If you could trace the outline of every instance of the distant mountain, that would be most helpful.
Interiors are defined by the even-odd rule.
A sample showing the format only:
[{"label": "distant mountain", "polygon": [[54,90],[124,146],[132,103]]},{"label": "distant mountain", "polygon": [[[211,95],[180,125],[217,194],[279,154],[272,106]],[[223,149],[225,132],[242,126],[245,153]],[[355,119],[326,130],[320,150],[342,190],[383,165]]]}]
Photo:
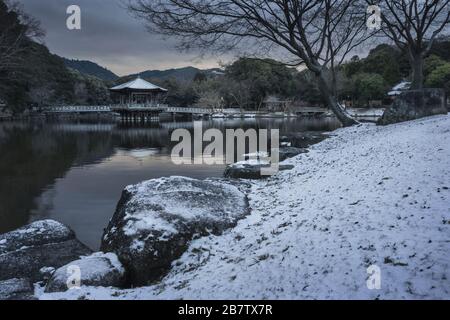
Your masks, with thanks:
[{"label": "distant mountain", "polygon": [[216,76],[221,74],[224,72],[218,68],[204,70],[193,67],[189,67],[179,68],[164,70],[150,70],[142,72],[138,74],[135,74],[124,77],[125,78],[131,78],[139,76],[146,79],[153,79],[160,80],[175,79],[181,81],[192,81],[198,73],[202,73],[208,76]]},{"label": "distant mountain", "polygon": [[116,81],[119,77],[111,71],[95,63],[90,61],[80,60],[75,60],[64,58],[63,59],[66,66],[70,68],[78,71],[83,74],[87,75],[94,76],[102,80],[109,81]]}]

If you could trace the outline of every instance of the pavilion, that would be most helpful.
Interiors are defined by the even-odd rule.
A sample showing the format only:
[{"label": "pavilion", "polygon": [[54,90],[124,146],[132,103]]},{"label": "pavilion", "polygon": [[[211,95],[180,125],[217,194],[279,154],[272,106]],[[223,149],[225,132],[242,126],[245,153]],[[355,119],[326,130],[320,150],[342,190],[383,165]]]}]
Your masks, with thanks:
[{"label": "pavilion", "polygon": [[113,87],[109,89],[112,94],[113,101],[123,107],[133,108],[134,107],[157,107],[163,102],[168,90],[161,87],[155,85],[139,77],[133,80],[123,84]]}]

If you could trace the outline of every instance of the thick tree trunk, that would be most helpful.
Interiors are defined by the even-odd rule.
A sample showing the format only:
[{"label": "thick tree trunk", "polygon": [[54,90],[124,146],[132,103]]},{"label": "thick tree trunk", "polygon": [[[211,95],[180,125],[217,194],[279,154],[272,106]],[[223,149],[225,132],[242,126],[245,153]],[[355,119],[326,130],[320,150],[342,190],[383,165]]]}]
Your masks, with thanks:
[{"label": "thick tree trunk", "polygon": [[420,54],[414,54],[410,60],[411,60],[412,77],[412,82],[411,89],[419,90],[423,89],[424,85],[424,60],[422,54],[418,53]]},{"label": "thick tree trunk", "polygon": [[318,86],[323,98],[328,106],[333,112],[344,127],[348,127],[358,124],[360,123],[354,119],[342,106],[338,101],[337,97],[332,93],[333,91],[328,85],[323,73],[316,75]]}]

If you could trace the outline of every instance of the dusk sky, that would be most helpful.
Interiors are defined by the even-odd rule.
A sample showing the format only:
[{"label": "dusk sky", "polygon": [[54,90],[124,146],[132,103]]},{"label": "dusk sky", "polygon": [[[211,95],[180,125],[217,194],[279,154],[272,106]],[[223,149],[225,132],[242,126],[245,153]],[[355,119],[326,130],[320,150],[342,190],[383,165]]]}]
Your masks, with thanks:
[{"label": "dusk sky", "polygon": [[[200,58],[194,53],[181,53],[175,49],[175,39],[164,40],[158,35],[148,33],[144,26],[142,21],[137,20],[125,9],[123,0],[19,0],[23,4],[27,13],[40,20],[42,25],[46,32],[45,43],[51,52],[65,57],[92,61],[108,68],[119,75],[124,75],[151,69],[164,69],[182,67],[191,65],[201,68],[217,67],[221,58],[217,57]],[[82,30],[70,30],[66,29],[67,7],[74,4],[81,7]]]}]

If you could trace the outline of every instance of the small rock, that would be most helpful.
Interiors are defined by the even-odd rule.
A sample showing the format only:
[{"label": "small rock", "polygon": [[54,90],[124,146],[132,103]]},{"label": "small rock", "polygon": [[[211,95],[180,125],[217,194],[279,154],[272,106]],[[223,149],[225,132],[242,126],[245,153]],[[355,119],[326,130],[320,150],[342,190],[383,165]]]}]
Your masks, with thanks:
[{"label": "small rock", "polygon": [[56,269],[52,267],[44,267],[39,270],[41,271],[39,271],[42,276],[43,279],[46,283],[49,280],[55,271]]},{"label": "small rock", "polygon": [[84,257],[79,260],[74,261],[62,267],[55,271],[46,286],[45,292],[49,293],[56,292],[63,292],[69,289],[67,284],[69,281],[72,274],[70,267],[77,267],[80,272],[80,286],[109,287],[122,287],[125,283],[125,270],[115,254],[111,253],[106,254],[102,253],[96,253],[90,256]]},{"label": "small rock", "polygon": [[[270,175],[263,175],[263,169],[267,169],[271,166],[267,161],[259,160],[249,160],[236,163],[227,167],[224,173],[225,178],[238,179],[243,179],[252,180],[265,179],[270,177]],[[278,171],[292,170],[295,167],[292,165],[278,165]]]}]

